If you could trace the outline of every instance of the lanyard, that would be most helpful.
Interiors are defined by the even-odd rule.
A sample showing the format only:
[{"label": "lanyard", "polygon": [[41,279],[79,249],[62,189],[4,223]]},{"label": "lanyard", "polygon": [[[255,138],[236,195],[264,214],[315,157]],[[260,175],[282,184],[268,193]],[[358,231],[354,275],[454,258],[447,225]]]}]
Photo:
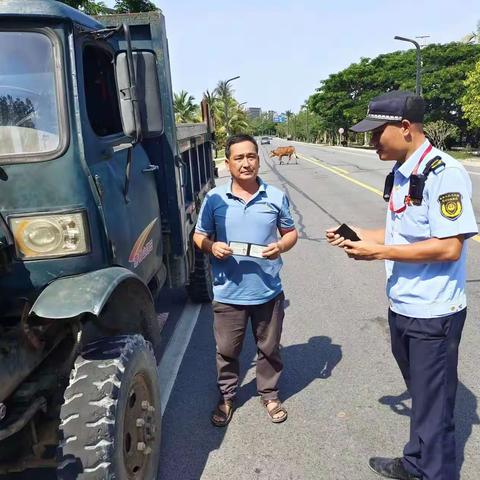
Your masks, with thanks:
[{"label": "lanyard", "polygon": [[[405,196],[404,205],[398,209],[395,209],[393,203],[393,187],[390,195],[389,204],[389,208],[390,212],[397,214],[402,212],[406,210],[407,206],[411,205],[409,195]],[[420,165],[426,156],[432,150],[433,146],[430,144],[425,150],[422,154],[411,175],[415,175],[418,173],[418,169]]]}]

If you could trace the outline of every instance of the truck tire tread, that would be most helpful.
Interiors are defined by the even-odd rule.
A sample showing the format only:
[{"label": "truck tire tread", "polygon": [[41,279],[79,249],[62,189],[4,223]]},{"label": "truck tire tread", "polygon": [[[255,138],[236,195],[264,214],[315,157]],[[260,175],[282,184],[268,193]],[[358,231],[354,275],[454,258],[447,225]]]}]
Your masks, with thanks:
[{"label": "truck tire tread", "polygon": [[[112,461],[115,451],[114,441],[116,426],[116,416],[121,385],[128,364],[137,349],[142,349],[155,360],[154,353],[150,343],[140,335],[126,335],[98,340],[88,344],[77,358],[71,373],[69,384],[65,391],[60,417],[60,441],[57,453],[57,475],[60,480],[104,480],[111,479],[124,480],[116,475]],[[116,447],[123,449],[122,445]]]}]

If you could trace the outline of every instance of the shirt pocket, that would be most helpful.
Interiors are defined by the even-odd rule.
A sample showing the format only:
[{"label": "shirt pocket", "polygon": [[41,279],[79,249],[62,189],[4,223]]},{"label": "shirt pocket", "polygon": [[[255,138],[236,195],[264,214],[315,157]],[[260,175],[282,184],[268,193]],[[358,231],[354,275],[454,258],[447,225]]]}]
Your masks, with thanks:
[{"label": "shirt pocket", "polygon": [[430,238],[430,228],[428,220],[428,207],[424,200],[421,205],[417,206],[414,205],[408,206],[402,214],[400,221],[400,227],[399,232],[408,242],[424,240]]}]

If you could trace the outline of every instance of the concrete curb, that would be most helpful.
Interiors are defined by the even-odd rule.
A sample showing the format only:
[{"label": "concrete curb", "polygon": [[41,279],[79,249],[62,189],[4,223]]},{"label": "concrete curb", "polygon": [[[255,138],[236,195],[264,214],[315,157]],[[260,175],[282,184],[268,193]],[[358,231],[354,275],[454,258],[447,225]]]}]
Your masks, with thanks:
[{"label": "concrete curb", "polygon": [[480,158],[467,158],[469,159],[460,160],[462,164],[470,166],[475,166],[480,167]]}]

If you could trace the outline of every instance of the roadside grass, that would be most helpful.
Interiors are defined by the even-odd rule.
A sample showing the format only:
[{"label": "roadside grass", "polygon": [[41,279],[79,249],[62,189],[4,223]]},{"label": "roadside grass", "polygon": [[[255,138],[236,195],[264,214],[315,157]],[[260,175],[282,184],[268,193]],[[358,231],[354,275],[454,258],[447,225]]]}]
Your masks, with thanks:
[{"label": "roadside grass", "polygon": [[465,151],[449,150],[446,152],[454,158],[460,160],[464,160],[466,159],[475,161],[476,159],[480,164],[480,158],[479,156],[475,157],[471,152]]}]

